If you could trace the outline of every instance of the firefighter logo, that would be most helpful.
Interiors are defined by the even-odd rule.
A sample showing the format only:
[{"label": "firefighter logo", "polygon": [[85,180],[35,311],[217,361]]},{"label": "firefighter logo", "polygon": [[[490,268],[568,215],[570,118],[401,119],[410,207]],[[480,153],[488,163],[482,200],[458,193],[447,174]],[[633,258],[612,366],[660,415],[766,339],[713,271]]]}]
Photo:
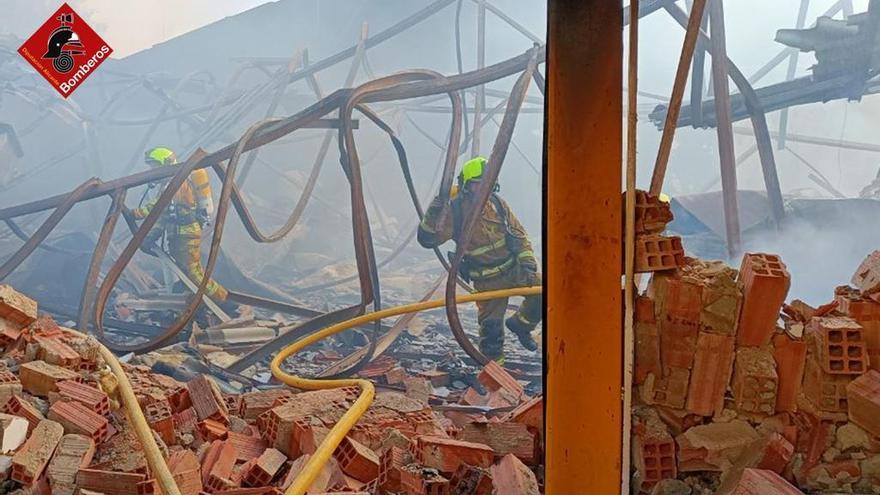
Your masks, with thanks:
[{"label": "firefighter logo", "polygon": [[60,26],[53,31],[48,41],[48,47],[46,53],[41,57],[44,59],[52,59],[52,66],[60,73],[65,74],[71,71],[74,66],[74,57],[84,55],[83,46],[79,37],[73,29],[72,25],[74,21],[72,13],[60,14],[56,19],[60,22]]},{"label": "firefighter logo", "polygon": [[104,41],[76,12],[65,3],[19,48],[19,53],[66,99],[104,61],[113,51]]}]

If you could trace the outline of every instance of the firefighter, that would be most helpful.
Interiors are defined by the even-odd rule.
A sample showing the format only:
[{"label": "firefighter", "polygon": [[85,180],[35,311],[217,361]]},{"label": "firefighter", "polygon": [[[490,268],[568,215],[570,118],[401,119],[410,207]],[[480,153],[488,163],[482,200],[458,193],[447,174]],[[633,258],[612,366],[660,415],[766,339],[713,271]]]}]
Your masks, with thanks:
[{"label": "firefighter", "polygon": [[[203,228],[209,224],[213,208],[213,202],[207,170],[200,169],[192,172],[177,192],[158,225],[157,233],[161,235],[163,228],[167,239],[169,254],[178,266],[197,284],[203,280],[204,272],[201,261],[201,238]],[[163,147],[155,147],[145,153],[145,162],[152,167],[176,166],[178,162],[173,151]],[[228,295],[227,290],[211,278],[206,286],[205,294],[219,303],[224,303]],[[142,219],[148,215],[158,200],[157,196],[132,211],[135,218]],[[229,310],[237,308],[235,304],[220,304],[224,309]]]},{"label": "firefighter", "polygon": [[[460,274],[466,280],[471,281],[476,291],[486,291],[540,285],[541,278],[531,244],[523,227],[508,205],[497,193],[499,186],[495,184],[493,192],[485,206],[464,253]],[[484,157],[477,157],[465,163],[458,177],[458,193],[453,191],[451,200],[445,203],[439,196],[432,201],[418,229],[418,243],[426,248],[434,248],[451,239],[458,242],[463,222],[473,207],[487,161]],[[538,348],[531,334],[542,318],[542,295],[527,296],[514,315],[505,321],[505,314],[508,304],[507,298],[477,302],[479,329],[479,350],[489,358],[503,363],[504,326],[517,336],[521,345],[532,352]]]}]

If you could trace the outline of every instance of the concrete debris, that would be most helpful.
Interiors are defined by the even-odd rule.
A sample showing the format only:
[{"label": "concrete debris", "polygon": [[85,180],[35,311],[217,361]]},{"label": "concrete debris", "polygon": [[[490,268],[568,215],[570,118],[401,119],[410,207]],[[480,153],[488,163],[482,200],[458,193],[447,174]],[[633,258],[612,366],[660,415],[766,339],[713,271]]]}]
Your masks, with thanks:
[{"label": "concrete debris", "polygon": [[[462,370],[419,369],[413,372],[392,358],[382,357],[360,372],[373,377],[381,387],[372,405],[344,439],[308,493],[343,493],[418,495],[441,493],[488,495],[495,493],[537,495],[542,492],[539,477],[543,455],[543,397],[529,395],[526,387],[495,362],[467,378]],[[8,488],[26,493],[130,495],[136,493],[158,493],[158,487],[126,416],[116,397],[116,382],[97,352],[86,342],[44,316],[37,317],[35,307],[9,286],[0,287],[0,313],[16,317],[3,323],[15,338],[4,342],[5,353],[0,361],[0,398],[6,402],[0,409],[0,462],[0,474],[11,480]],[[359,397],[358,388],[300,392],[284,388],[255,389],[242,394],[228,392],[229,383],[224,377],[195,372],[186,383],[139,364],[122,364],[182,494],[221,493],[283,493],[330,430]],[[166,351],[139,362],[166,362],[185,369],[190,360]],[[432,409],[438,387],[449,390],[445,408]],[[453,383],[465,378],[473,386],[462,389]]]}]

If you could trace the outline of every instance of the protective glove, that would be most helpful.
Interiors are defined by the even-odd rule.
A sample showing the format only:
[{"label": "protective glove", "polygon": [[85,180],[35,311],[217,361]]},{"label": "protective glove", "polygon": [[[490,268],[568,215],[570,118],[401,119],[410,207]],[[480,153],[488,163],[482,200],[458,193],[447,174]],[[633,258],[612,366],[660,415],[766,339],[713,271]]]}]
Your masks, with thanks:
[{"label": "protective glove", "polygon": [[538,270],[537,261],[533,258],[527,258],[519,260],[519,266],[522,271],[522,274],[524,278],[530,285],[534,285],[537,281],[537,274]]},{"label": "protective glove", "polygon": [[197,211],[197,219],[202,227],[208,227],[211,223],[211,218],[206,209],[200,207]]},{"label": "protective glove", "polygon": [[440,196],[436,196],[431,202],[429,206],[429,210],[438,211],[442,210],[449,202],[444,201]]}]

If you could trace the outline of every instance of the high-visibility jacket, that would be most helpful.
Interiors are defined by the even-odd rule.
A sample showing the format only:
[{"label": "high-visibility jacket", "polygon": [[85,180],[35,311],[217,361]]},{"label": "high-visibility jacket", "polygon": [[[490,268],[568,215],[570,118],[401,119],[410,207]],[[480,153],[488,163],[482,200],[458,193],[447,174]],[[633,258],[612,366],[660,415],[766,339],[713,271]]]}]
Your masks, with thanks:
[{"label": "high-visibility jacket", "polygon": [[[194,236],[201,234],[202,220],[199,215],[200,210],[210,216],[213,212],[213,203],[208,172],[204,168],[192,172],[175,195],[163,221],[167,234],[174,235]],[[157,202],[159,197],[150,200],[142,206],[132,211],[136,218],[145,218],[151,211]]]},{"label": "high-visibility jacket", "polygon": [[[483,209],[479,222],[475,227],[468,245],[464,247],[465,253],[465,262],[468,268],[470,278],[474,280],[485,279],[507,271],[519,262],[537,265],[531,243],[524,228],[507,203],[494,193]],[[434,204],[428,209],[419,227],[418,240],[423,247],[430,248],[436,247],[451,239],[456,241],[463,221],[472,207],[472,195],[458,195],[445,208]]]}]

